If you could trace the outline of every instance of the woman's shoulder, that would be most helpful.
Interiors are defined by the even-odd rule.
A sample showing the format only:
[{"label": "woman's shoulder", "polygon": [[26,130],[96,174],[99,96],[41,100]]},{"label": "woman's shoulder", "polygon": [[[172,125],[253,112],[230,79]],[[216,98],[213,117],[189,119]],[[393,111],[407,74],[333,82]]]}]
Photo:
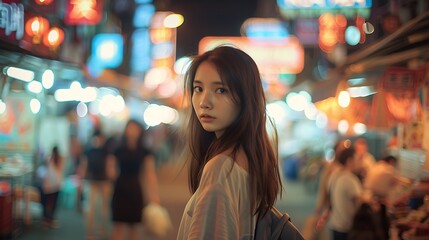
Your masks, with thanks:
[{"label": "woman's shoulder", "polygon": [[218,154],[207,162],[203,170],[203,174],[202,178],[208,179],[212,179],[214,181],[225,179],[229,176],[231,176],[231,172],[237,173],[232,175],[241,175],[246,174],[248,173],[233,160],[230,156],[222,154]]},{"label": "woman's shoulder", "polygon": [[238,165],[231,157],[227,155],[219,154],[214,157],[208,161],[204,167],[203,172],[201,177],[200,186],[205,189],[214,189],[222,191],[222,192],[229,191],[234,188],[233,186],[238,184],[239,186],[242,181],[248,181],[248,173]]},{"label": "woman's shoulder", "polygon": [[223,154],[219,154],[215,156],[207,162],[204,168],[206,170],[212,170],[210,169],[217,170],[217,171],[225,168],[230,169],[234,163],[233,159],[229,156]]}]

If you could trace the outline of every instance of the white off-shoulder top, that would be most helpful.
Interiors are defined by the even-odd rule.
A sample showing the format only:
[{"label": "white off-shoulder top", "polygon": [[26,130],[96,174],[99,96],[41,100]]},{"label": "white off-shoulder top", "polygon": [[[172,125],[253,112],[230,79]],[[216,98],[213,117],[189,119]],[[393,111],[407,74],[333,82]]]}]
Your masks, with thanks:
[{"label": "white off-shoulder top", "polygon": [[250,205],[250,190],[248,173],[229,157],[225,155],[218,155],[209,161],[204,167],[199,187],[191,197],[186,206],[183,214],[177,237],[178,240],[185,240],[202,239],[206,240],[217,239],[226,239],[230,240],[237,239],[243,240],[252,239],[254,234],[256,221],[256,215],[253,216]]}]

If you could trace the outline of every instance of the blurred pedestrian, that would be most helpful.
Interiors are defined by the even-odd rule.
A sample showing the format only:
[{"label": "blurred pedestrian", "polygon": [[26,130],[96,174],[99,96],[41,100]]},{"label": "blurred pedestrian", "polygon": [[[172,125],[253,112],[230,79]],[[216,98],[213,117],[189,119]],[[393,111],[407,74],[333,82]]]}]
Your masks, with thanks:
[{"label": "blurred pedestrian", "polygon": [[378,212],[377,225],[378,223],[383,231],[383,239],[389,239],[390,221],[387,211],[387,206],[392,206],[399,201],[404,198],[394,199],[395,192],[397,191],[397,187],[407,183],[397,170],[396,168],[397,162],[397,158],[393,156],[389,155],[376,162],[373,166],[369,171],[365,179],[364,184],[364,189],[368,191],[373,196],[374,200],[378,202],[380,206]]},{"label": "blurred pedestrian", "polygon": [[376,162],[374,157],[368,150],[368,144],[366,139],[362,137],[358,137],[355,141],[353,145],[356,151],[356,156],[358,160],[358,167],[359,169],[357,173],[360,180],[363,182],[369,170],[373,165]]},{"label": "blurred pedestrian", "polygon": [[316,206],[314,212],[315,214],[320,216],[326,209],[329,209],[329,196],[328,185],[329,179],[333,173],[340,169],[341,169],[341,165],[338,160],[339,158],[339,154],[345,149],[351,147],[351,141],[347,139],[348,140],[338,140],[334,147],[334,157],[332,161],[326,164],[323,170],[321,175],[319,184],[317,201]]},{"label": "blurred pedestrian", "polygon": [[186,76],[186,88],[192,107],[188,128],[187,144],[190,163],[189,181],[193,195],[187,204],[182,217],[177,239],[253,239],[257,219],[268,211],[273,205],[281,189],[281,182],[278,164],[277,145],[273,145],[266,129],[266,105],[260,74],[256,65],[252,58],[244,52],[234,47],[221,46],[194,58]]},{"label": "blurred pedestrian", "polygon": [[341,169],[334,173],[330,178],[328,186],[330,196],[331,210],[329,218],[329,225],[332,231],[333,240],[346,240],[351,229],[354,216],[357,210],[365,199],[362,185],[356,174],[359,169],[358,159],[354,148],[350,147],[343,150],[339,155],[338,162],[342,165]]},{"label": "blurred pedestrian", "polygon": [[308,216],[305,222],[303,232],[308,239],[317,239],[318,236],[321,237],[329,234],[325,225],[329,217],[331,209],[330,199],[330,195],[328,185],[330,177],[338,171],[340,170],[342,165],[339,162],[339,154],[345,149],[351,147],[351,141],[348,139],[343,140],[338,140],[334,146],[334,155],[332,161],[325,164],[320,177],[318,189],[316,206],[312,214]]},{"label": "blurred pedestrian", "polygon": [[155,165],[155,161],[150,150],[143,145],[144,135],[145,132],[143,126],[135,120],[129,120],[126,125],[121,142],[114,154],[114,158],[117,163],[119,173],[114,185],[114,191],[112,199],[113,237],[114,240],[120,240],[124,239],[135,240],[140,238],[140,230],[142,218],[142,209],[149,203],[154,203],[159,204],[159,200],[157,180]]},{"label": "blurred pedestrian", "polygon": [[109,224],[110,210],[109,203],[111,199],[112,189],[112,176],[108,176],[109,168],[114,168],[114,160],[108,157],[109,150],[108,150],[105,138],[100,129],[95,129],[90,141],[90,146],[85,153],[85,156],[83,160],[83,169],[85,178],[89,187],[88,198],[88,206],[86,215],[87,225],[87,235],[88,239],[98,239],[106,237],[108,235],[107,231],[107,227]]},{"label": "blurred pedestrian", "polygon": [[59,152],[58,146],[54,146],[49,157],[48,158],[45,166],[38,169],[38,175],[42,184],[39,187],[43,212],[43,223],[44,228],[55,228],[59,227],[59,224],[55,217],[57,206],[59,192],[61,188],[63,181],[64,174],[63,173],[64,161],[62,157]]},{"label": "blurred pedestrian", "polygon": [[375,198],[379,199],[383,199],[385,202],[389,196],[389,192],[393,190],[401,181],[401,176],[396,169],[397,160],[396,157],[389,155],[380,160],[376,162],[373,166],[368,172],[367,176],[364,182],[364,186],[366,190],[370,191]]}]

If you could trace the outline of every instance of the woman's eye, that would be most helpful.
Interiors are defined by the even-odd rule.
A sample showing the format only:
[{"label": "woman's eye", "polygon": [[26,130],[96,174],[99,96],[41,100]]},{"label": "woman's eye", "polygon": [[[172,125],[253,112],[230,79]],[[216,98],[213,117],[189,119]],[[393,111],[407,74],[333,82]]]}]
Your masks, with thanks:
[{"label": "woman's eye", "polygon": [[223,88],[218,88],[216,91],[216,93],[221,93],[222,94],[227,92],[227,90]]},{"label": "woman's eye", "polygon": [[199,86],[194,86],[193,91],[196,92],[201,92],[202,90],[203,89]]}]

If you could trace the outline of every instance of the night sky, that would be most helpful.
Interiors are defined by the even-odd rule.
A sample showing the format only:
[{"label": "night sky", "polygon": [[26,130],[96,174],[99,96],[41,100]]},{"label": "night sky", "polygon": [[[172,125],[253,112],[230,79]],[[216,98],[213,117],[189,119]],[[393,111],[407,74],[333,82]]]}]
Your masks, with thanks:
[{"label": "night sky", "polygon": [[192,55],[197,53],[199,40],[206,36],[240,36],[240,28],[242,23],[248,18],[255,17],[258,1],[259,0],[171,0],[169,4],[169,8],[171,11],[179,13],[183,15],[185,19],[183,25],[178,28],[177,43],[177,57]]}]

